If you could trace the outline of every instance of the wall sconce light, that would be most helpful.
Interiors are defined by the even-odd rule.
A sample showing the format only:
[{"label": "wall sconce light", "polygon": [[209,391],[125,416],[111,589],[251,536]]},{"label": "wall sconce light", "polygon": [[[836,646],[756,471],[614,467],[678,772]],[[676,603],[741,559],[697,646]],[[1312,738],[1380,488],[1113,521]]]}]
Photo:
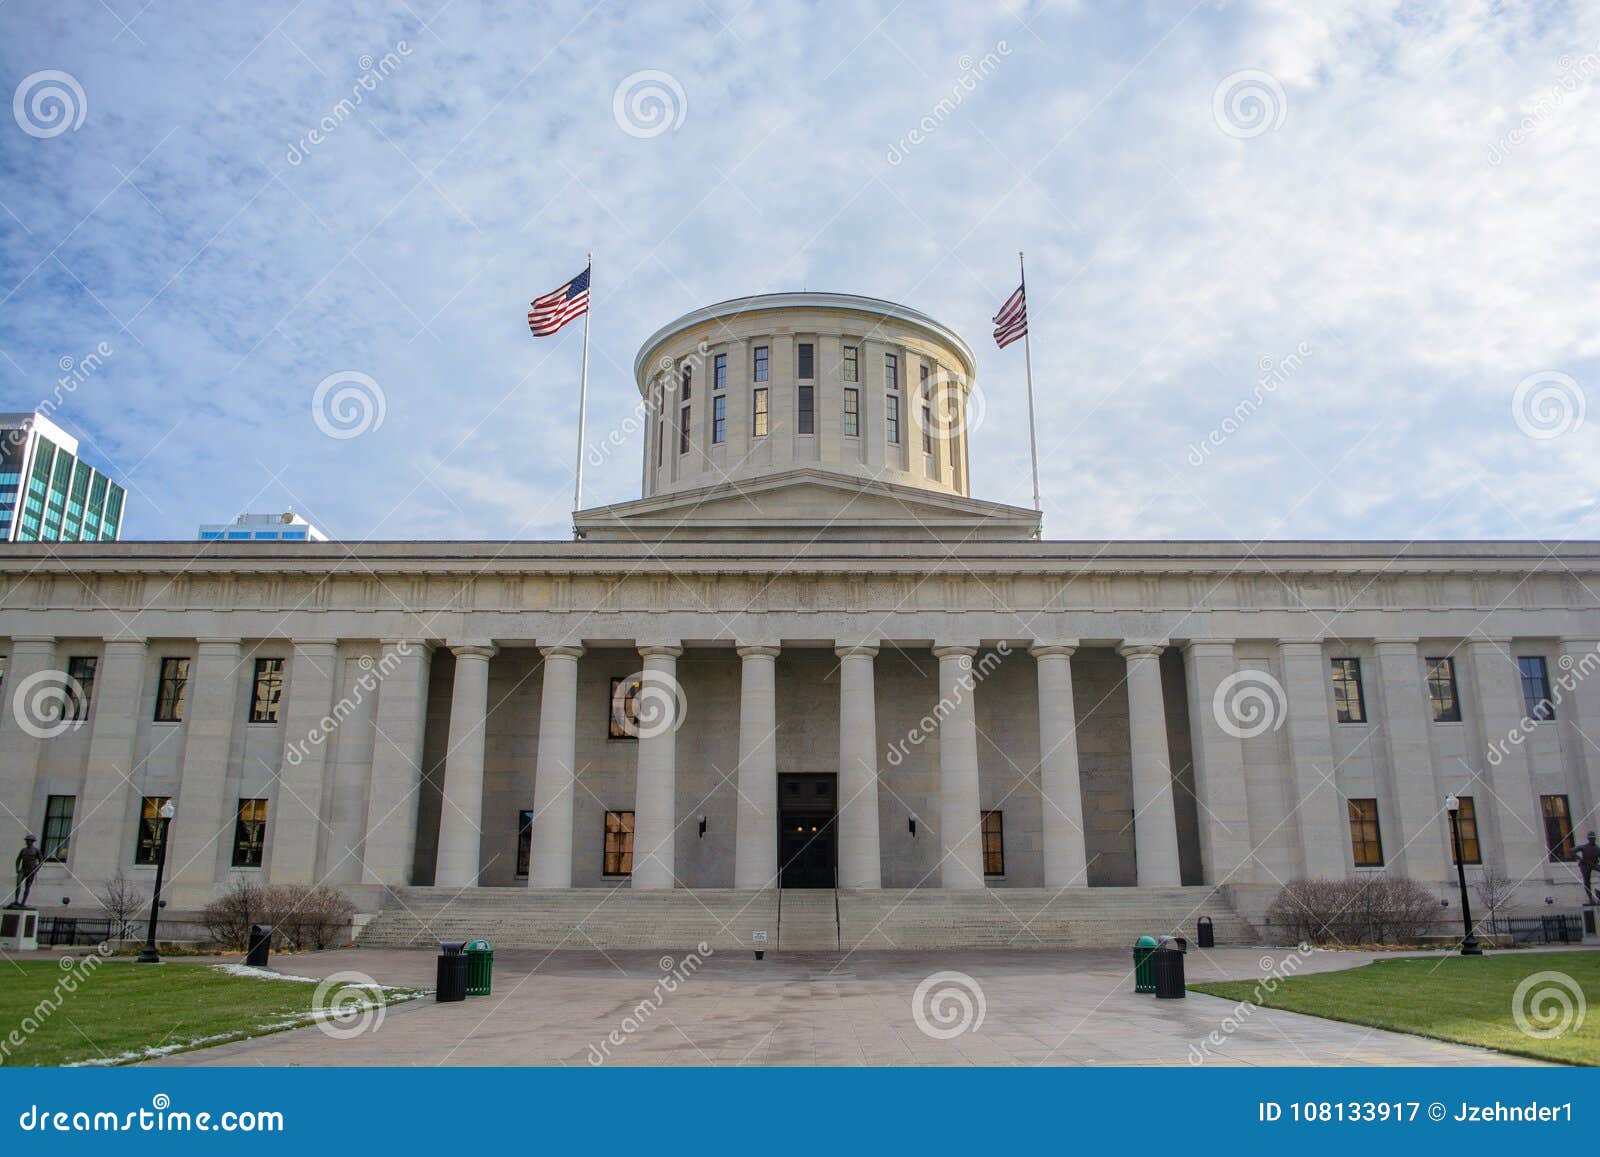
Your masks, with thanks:
[{"label": "wall sconce light", "polygon": [[1555,901],[1552,896],[1546,896],[1544,902],[1548,905],[1553,905]]},{"label": "wall sconce light", "polygon": [[700,838],[703,838],[707,830],[708,823],[706,815],[702,815],[699,819],[698,826],[698,833]]},{"label": "wall sconce light", "polygon": [[911,837],[915,838],[917,834],[918,821],[916,815],[911,815],[908,819],[908,829]]}]

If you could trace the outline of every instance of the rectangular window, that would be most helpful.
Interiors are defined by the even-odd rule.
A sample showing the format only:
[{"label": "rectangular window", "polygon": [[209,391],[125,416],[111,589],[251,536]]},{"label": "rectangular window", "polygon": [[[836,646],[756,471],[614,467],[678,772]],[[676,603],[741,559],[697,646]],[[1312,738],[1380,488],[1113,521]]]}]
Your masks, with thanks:
[{"label": "rectangular window", "polygon": [[1437,722],[1458,722],[1462,719],[1453,658],[1448,657],[1427,659],[1427,687],[1433,720]]},{"label": "rectangular window", "polygon": [[680,395],[680,401],[689,401],[692,396],[693,365],[686,362],[683,366],[681,372]]},{"label": "rectangular window", "polygon": [[610,682],[610,693],[608,713],[608,737],[614,739],[637,738],[637,695],[642,685],[642,680],[634,678],[611,677]]},{"label": "rectangular window", "polygon": [[283,658],[256,658],[254,665],[254,674],[249,719],[250,723],[276,723],[279,717],[279,709],[283,686]]},{"label": "rectangular window", "polygon": [[884,366],[884,382],[886,391],[895,391],[899,389],[898,368],[898,358],[896,354],[886,352]]},{"label": "rectangular window", "polygon": [[802,380],[810,380],[815,378],[814,355],[814,345],[810,343],[798,343],[797,348],[797,377]]},{"label": "rectangular window", "polygon": [[754,348],[753,355],[753,370],[752,381],[757,382],[767,382],[769,378],[769,356],[768,347],[759,346]]},{"label": "rectangular window", "polygon": [[752,433],[754,437],[763,437],[767,435],[769,426],[768,415],[768,391],[765,387],[753,390],[753,401],[752,416],[753,420]]},{"label": "rectangular window", "polygon": [[1359,658],[1333,658],[1331,662],[1336,718],[1339,723],[1362,723],[1366,722]]},{"label": "rectangular window", "polygon": [[75,656],[68,659],[66,699],[61,708],[63,721],[81,721],[88,719],[98,662],[95,656]]},{"label": "rectangular window", "polygon": [[713,396],[712,405],[712,440],[714,444],[723,444],[726,440],[726,394]]},{"label": "rectangular window", "polygon": [[713,389],[719,391],[725,389],[727,382],[727,354],[718,354],[714,356],[713,368]]},{"label": "rectangular window", "polygon": [[929,394],[929,384],[930,368],[925,362],[919,365],[919,392],[921,397],[926,400]]},{"label": "rectangular window", "polygon": [[1452,834],[1451,856],[1454,863],[1455,853],[1454,840],[1459,837],[1461,851],[1461,862],[1465,864],[1478,864],[1482,863],[1475,809],[1474,797],[1463,796],[1458,798],[1458,809],[1454,814],[1455,830]]},{"label": "rectangular window", "polygon": [[1574,841],[1570,815],[1569,801],[1567,795],[1543,795],[1541,799],[1541,807],[1545,830],[1548,857],[1551,862],[1568,862],[1574,858]]},{"label": "rectangular window", "polygon": [[663,462],[663,458],[665,441],[665,427],[664,420],[658,421],[657,434],[657,448],[656,463],[657,467],[661,466]]},{"label": "rectangular window", "polygon": [[885,421],[886,441],[891,444],[899,444],[900,438],[899,395],[889,395],[886,399]]},{"label": "rectangular window", "polygon": [[934,451],[931,408],[925,405],[921,407],[922,429],[922,447],[925,454],[932,455]]},{"label": "rectangular window", "polygon": [[154,866],[157,862],[162,831],[161,809],[169,802],[170,797],[162,796],[155,797],[145,796],[142,800],[136,835],[134,865],[139,866]]},{"label": "rectangular window", "polygon": [[797,433],[802,434],[811,434],[815,433],[814,394],[814,386],[802,385],[797,387],[798,417]]},{"label": "rectangular window", "polygon": [[851,346],[844,346],[842,352],[842,358],[841,377],[844,382],[858,382],[859,378],[858,348]]},{"label": "rectangular window", "polygon": [[41,851],[46,862],[64,863],[67,858],[75,801],[75,797],[68,795],[49,795],[47,805]]},{"label": "rectangular window", "polygon": [[1001,876],[1005,875],[1003,827],[1002,812],[998,810],[990,810],[981,812],[981,823],[983,870],[985,876]]},{"label": "rectangular window", "polygon": [[680,408],[679,423],[679,451],[680,455],[688,452],[690,444],[691,414],[692,406],[685,405]]},{"label": "rectangular window", "polygon": [[844,435],[850,437],[859,436],[859,390],[854,388],[845,388],[843,392],[843,407]]},{"label": "rectangular window", "polygon": [[190,659],[181,657],[168,657],[162,659],[159,685],[154,717],[156,722],[180,722],[184,716]]},{"label": "rectangular window", "polygon": [[1537,721],[1548,721],[1555,719],[1555,709],[1551,697],[1547,666],[1544,658],[1539,656],[1525,656],[1518,659],[1526,718]]},{"label": "rectangular window", "polygon": [[531,858],[531,842],[533,814],[532,810],[520,810],[518,814],[517,845],[515,875],[525,878],[529,875]]},{"label": "rectangular window", "polygon": [[264,799],[239,799],[231,863],[233,867],[258,868],[262,866],[268,806],[268,801]]},{"label": "rectangular window", "polygon": [[1377,800],[1372,798],[1352,798],[1347,801],[1354,863],[1357,867],[1380,867],[1384,864],[1379,823]]},{"label": "rectangular window", "polygon": [[633,863],[634,811],[606,811],[605,818],[603,867],[603,876],[626,876],[631,874]]}]

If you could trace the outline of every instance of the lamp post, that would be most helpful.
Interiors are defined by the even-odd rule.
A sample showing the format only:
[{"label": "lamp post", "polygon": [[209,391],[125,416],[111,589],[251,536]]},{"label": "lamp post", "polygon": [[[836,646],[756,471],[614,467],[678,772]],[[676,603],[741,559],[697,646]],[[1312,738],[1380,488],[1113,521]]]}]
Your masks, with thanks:
[{"label": "lamp post", "polygon": [[1474,935],[1468,891],[1465,876],[1459,821],[1460,800],[1452,794],[1446,797],[1445,805],[1449,818],[1454,856],[1457,871],[1463,917],[1464,934],[1459,953],[1464,956],[1482,956],[1482,951]]},{"label": "lamp post", "polygon": [[164,872],[169,824],[175,813],[175,804],[170,800],[160,809],[159,818],[156,869],[148,926],[147,941],[135,960],[141,963],[157,963],[161,961],[156,945],[158,917],[161,904],[160,896]]}]

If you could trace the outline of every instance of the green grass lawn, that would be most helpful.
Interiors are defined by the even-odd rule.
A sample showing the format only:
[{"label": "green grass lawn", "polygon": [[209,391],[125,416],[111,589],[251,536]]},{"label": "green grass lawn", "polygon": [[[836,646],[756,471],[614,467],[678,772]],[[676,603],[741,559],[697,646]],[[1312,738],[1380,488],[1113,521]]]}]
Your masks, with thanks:
[{"label": "green grass lawn", "polygon": [[[1233,1000],[1448,1041],[1492,1048],[1503,1052],[1567,1064],[1600,1065],[1600,952],[1541,953],[1509,951],[1473,958],[1454,956],[1382,960],[1346,971],[1300,976],[1279,982],[1274,992],[1266,992],[1259,980],[1192,984],[1193,990]],[[1524,1033],[1513,1016],[1513,999],[1520,982],[1538,972],[1561,972],[1576,985],[1565,992],[1572,1009],[1587,1008],[1562,1035],[1544,1039]],[[1558,987],[1538,984],[1529,993],[1562,991]],[[1554,1028],[1562,1018],[1557,1014],[1542,1027]],[[1547,1013],[1560,1013],[1554,1001],[1545,1006]]]},{"label": "green grass lawn", "polygon": [[[0,961],[0,1064],[46,1066],[85,1061],[109,1061],[157,1047],[180,1051],[198,1041],[213,1043],[259,1035],[307,1023],[317,986],[313,983],[257,979],[230,975],[205,964],[170,962],[145,966],[112,958],[87,971],[63,969],[57,961]],[[390,1001],[413,995],[386,989]],[[77,978],[69,991],[65,983],[67,977]]]}]

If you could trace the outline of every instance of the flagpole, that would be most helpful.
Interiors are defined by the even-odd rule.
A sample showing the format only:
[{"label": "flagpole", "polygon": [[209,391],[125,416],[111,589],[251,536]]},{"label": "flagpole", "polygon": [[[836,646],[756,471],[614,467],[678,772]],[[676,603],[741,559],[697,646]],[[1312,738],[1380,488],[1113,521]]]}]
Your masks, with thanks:
[{"label": "flagpole", "polygon": [[[1024,325],[1025,366],[1027,389],[1031,465],[1034,510],[1041,511],[1036,438],[1034,397],[1031,373],[1031,349],[1028,330],[1032,326]],[[1019,250],[1019,271],[1023,302],[1025,311],[1027,307],[1025,272],[1023,262],[1023,253]]]},{"label": "flagpole", "polygon": [[588,361],[589,328],[594,299],[592,276],[592,252],[589,252],[586,270],[589,274],[589,302],[584,314],[584,333],[583,337],[578,426],[578,436],[574,512],[582,508],[583,475],[585,454],[585,425]]}]

